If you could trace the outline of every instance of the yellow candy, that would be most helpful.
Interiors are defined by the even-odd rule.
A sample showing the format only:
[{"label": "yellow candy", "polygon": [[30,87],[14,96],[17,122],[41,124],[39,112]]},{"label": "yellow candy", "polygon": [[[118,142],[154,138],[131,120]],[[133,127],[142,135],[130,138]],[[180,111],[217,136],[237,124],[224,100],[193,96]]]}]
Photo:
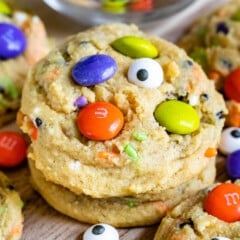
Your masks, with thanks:
[{"label": "yellow candy", "polygon": [[0,0],[0,14],[10,15],[12,12],[11,8],[3,1]]},{"label": "yellow candy", "polygon": [[132,58],[144,58],[142,57],[151,58],[156,58],[158,55],[158,51],[156,47],[149,41],[143,38],[134,36],[124,36],[126,37],[122,37],[114,41],[111,46],[116,50],[124,55],[128,56]]}]

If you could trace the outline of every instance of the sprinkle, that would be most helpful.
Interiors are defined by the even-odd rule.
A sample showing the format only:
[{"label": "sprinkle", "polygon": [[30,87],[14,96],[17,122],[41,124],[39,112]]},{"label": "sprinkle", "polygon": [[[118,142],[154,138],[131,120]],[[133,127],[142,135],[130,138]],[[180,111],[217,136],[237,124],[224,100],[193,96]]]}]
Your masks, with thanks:
[{"label": "sprinkle", "polygon": [[42,125],[42,120],[41,119],[37,117],[35,120],[36,126],[39,127]]},{"label": "sprinkle", "polygon": [[139,157],[137,152],[134,148],[134,147],[129,144],[127,144],[124,148],[124,152],[133,160],[138,160]]},{"label": "sprinkle", "polygon": [[88,102],[86,97],[85,96],[81,96],[75,100],[74,105],[75,106],[79,108],[84,107],[86,105],[87,105]]},{"label": "sprinkle", "polygon": [[225,116],[223,116],[223,111],[220,111],[216,114],[217,118],[221,119]]},{"label": "sprinkle", "polygon": [[195,106],[198,105],[199,101],[199,97],[197,95],[193,95],[189,97],[189,103],[191,106]]},{"label": "sprinkle", "polygon": [[209,95],[206,93],[202,93],[200,97],[201,100],[203,101],[207,101],[209,99]]},{"label": "sprinkle", "polygon": [[216,27],[216,32],[219,33],[228,34],[229,30],[228,27],[225,22],[219,22]]},{"label": "sprinkle", "polygon": [[141,142],[146,140],[148,137],[145,133],[139,132],[135,132],[133,135],[134,139]]},{"label": "sprinkle", "polygon": [[207,148],[207,149],[204,154],[204,156],[210,158],[211,157],[215,157],[217,155],[217,151],[216,148],[211,147]]},{"label": "sprinkle", "polygon": [[131,208],[135,207],[137,205],[136,202],[135,202],[132,200],[128,200],[127,203],[128,207]]},{"label": "sprinkle", "polygon": [[193,223],[192,219],[188,219],[188,221],[184,222],[179,224],[179,228],[182,228],[186,225],[188,225],[193,228],[194,227],[194,223]]}]

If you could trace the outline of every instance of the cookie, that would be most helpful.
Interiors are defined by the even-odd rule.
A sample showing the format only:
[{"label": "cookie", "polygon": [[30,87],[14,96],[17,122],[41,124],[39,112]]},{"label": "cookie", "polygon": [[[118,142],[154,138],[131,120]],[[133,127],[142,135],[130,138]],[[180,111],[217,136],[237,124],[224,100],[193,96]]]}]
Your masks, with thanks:
[{"label": "cookie", "polygon": [[21,105],[17,120],[19,127],[33,140],[30,145],[28,157],[34,160],[36,168],[42,172],[47,180],[67,188],[74,193],[88,195],[94,198],[119,197],[140,194],[156,194],[161,191],[176,187],[198,175],[216,156],[215,150],[224,122],[224,117],[226,110],[222,96],[215,90],[213,82],[209,81],[201,68],[188,57],[185,52],[169,42],[143,33],[135,25],[127,25],[118,23],[97,26],[71,37],[60,47],[54,50],[32,68],[24,86]]},{"label": "cookie", "polygon": [[189,181],[179,186],[175,189],[170,189],[166,191],[163,191],[155,196],[140,196],[116,198],[106,198],[98,199],[83,195],[77,195],[65,188],[61,186],[45,180],[44,176],[34,165],[34,161],[30,160],[29,161],[31,176],[31,181],[33,186],[52,207],[64,214],[82,222],[93,223],[93,224],[101,222],[107,223],[119,227],[144,226],[156,223],[158,223],[163,216],[178,203],[192,195],[199,190],[213,183],[215,176],[215,164],[213,160],[200,174]]},{"label": "cookie", "polygon": [[197,20],[193,25],[179,41],[178,45],[186,50],[189,55],[202,66],[209,78],[214,81],[218,90],[224,95],[229,111],[226,120],[226,125],[238,127],[240,126],[240,106],[239,104],[240,100],[237,96],[239,92],[239,89],[237,81],[232,79],[238,78],[240,63],[239,50],[240,6],[240,0],[234,0],[228,2],[224,5],[209,15],[204,17],[204,16]]},{"label": "cookie", "polygon": [[[22,87],[27,75],[28,69],[32,66],[48,52],[49,46],[46,31],[43,23],[38,16],[32,15],[22,11],[16,10],[12,10],[3,2],[0,3],[4,5],[0,8],[0,42],[1,46],[0,55],[1,62],[0,63],[0,126],[12,120],[16,117],[16,111],[19,109]],[[3,11],[6,7],[9,11]]]},{"label": "cookie", "polygon": [[21,239],[21,237],[23,226],[23,218],[22,209],[23,203],[19,195],[14,189],[6,175],[1,172],[0,173],[0,199],[1,203],[0,208],[0,239],[12,239],[16,240]]},{"label": "cookie", "polygon": [[239,180],[234,183],[229,182],[216,184],[206,189],[202,190],[196,195],[186,200],[178,205],[163,218],[153,240],[158,240],[163,239],[167,240],[174,239],[203,239],[235,240],[240,239],[239,226],[240,228],[239,215],[239,210],[238,212],[239,205],[240,183]]}]

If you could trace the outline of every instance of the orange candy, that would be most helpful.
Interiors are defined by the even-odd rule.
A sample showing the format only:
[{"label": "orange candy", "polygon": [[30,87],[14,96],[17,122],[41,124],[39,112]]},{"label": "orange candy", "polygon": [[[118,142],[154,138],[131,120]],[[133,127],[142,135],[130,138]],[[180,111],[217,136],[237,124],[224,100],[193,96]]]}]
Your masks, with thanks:
[{"label": "orange candy", "polygon": [[27,144],[23,136],[15,132],[5,131],[4,132],[0,132],[0,167],[14,167],[18,165],[23,162],[26,157],[27,153]]},{"label": "orange candy", "polygon": [[240,102],[240,68],[237,68],[229,74],[225,80],[224,85],[224,93],[227,98],[231,100],[236,100],[234,101]]},{"label": "orange candy", "polygon": [[90,104],[85,107],[79,112],[77,122],[78,128],[81,133],[86,137],[92,140],[97,140],[102,141],[111,139],[115,137],[119,133],[123,126],[124,122],[124,118],[122,112],[115,106],[107,102],[97,102]]},{"label": "orange candy", "polygon": [[204,207],[207,212],[212,215],[224,221],[229,222],[239,221],[240,219],[240,186],[230,183],[224,183],[215,187],[208,195],[205,200]]}]

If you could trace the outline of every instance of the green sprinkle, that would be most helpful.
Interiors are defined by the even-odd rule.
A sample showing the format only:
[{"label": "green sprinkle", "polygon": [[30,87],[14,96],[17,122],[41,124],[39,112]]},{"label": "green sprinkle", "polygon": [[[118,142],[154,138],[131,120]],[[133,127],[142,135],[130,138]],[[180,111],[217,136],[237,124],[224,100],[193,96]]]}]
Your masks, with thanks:
[{"label": "green sprinkle", "polygon": [[212,38],[211,39],[211,46],[218,46],[219,45],[219,41],[218,38],[214,37]]},{"label": "green sprinkle", "polygon": [[207,63],[207,57],[206,50],[203,48],[195,48],[193,52],[190,55],[191,58],[197,62],[205,69],[206,69]]},{"label": "green sprinkle", "polygon": [[21,199],[20,201],[20,207],[23,208],[24,207],[24,203]]},{"label": "green sprinkle", "polygon": [[0,81],[2,86],[6,91],[7,94],[13,99],[17,99],[19,97],[19,93],[15,86],[14,85],[11,79],[5,76],[1,78],[0,77]]},{"label": "green sprinkle", "polygon": [[204,27],[200,27],[197,32],[198,36],[203,37],[206,35],[207,31],[208,30]]},{"label": "green sprinkle", "polygon": [[134,147],[129,144],[127,144],[124,148],[124,152],[133,160],[138,160],[139,158],[137,151],[134,149]]},{"label": "green sprinkle", "polygon": [[1,215],[4,211],[6,209],[2,206],[0,206],[0,213]]},{"label": "green sprinkle", "polygon": [[231,20],[236,21],[240,21],[240,12],[237,12],[231,16]]},{"label": "green sprinkle", "polygon": [[145,133],[139,132],[135,132],[133,135],[134,139],[141,142],[146,140],[148,137]]},{"label": "green sprinkle", "polygon": [[132,200],[128,200],[127,203],[128,207],[131,208],[135,207],[137,204]]}]

